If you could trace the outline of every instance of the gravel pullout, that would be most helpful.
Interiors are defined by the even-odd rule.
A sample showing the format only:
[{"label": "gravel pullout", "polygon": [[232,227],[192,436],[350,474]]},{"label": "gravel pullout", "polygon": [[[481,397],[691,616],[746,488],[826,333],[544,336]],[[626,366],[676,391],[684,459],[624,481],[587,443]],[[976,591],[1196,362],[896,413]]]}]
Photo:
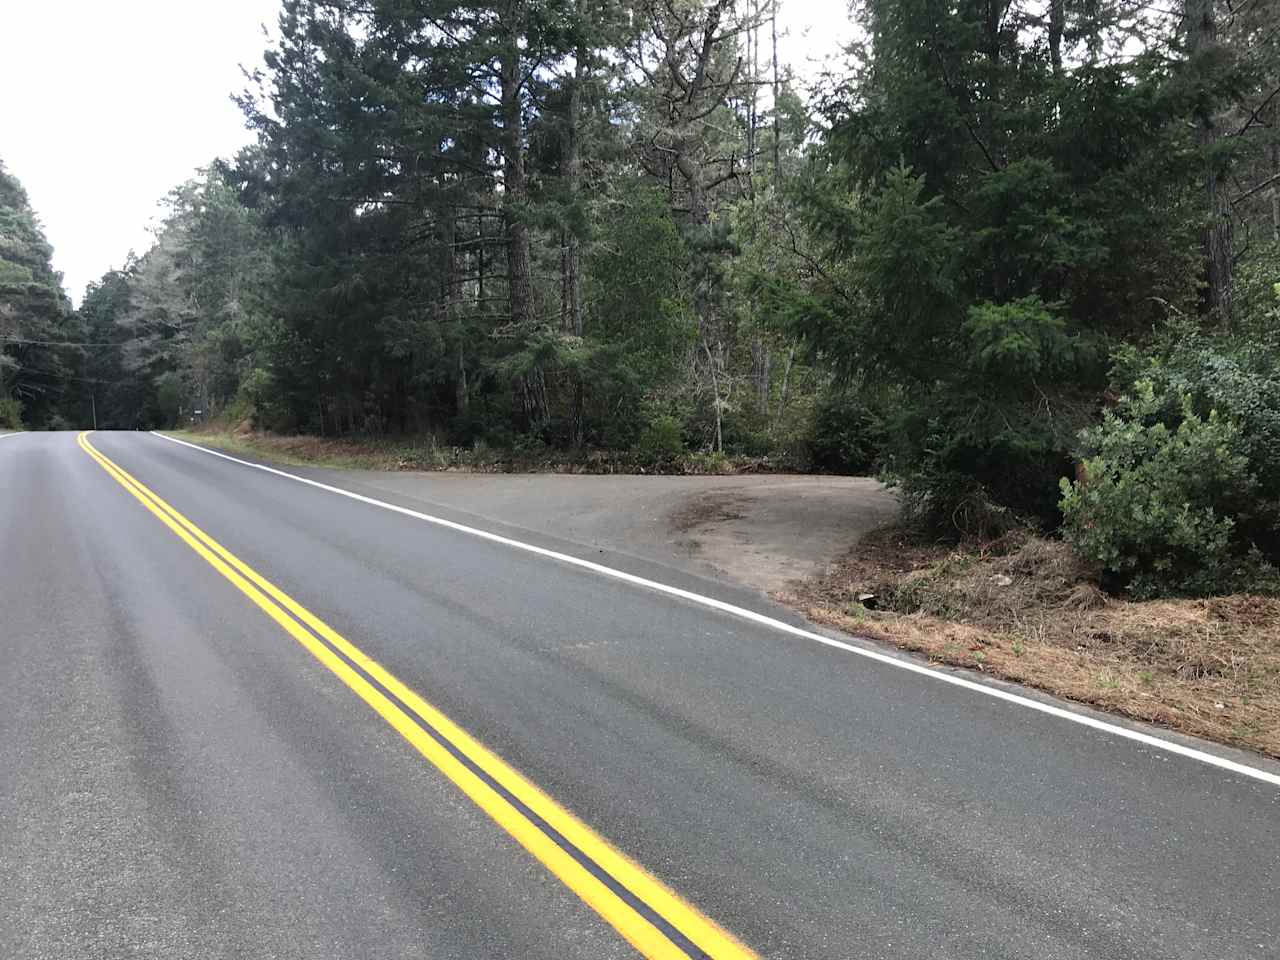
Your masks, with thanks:
[{"label": "gravel pullout", "polygon": [[769,592],[822,572],[867,532],[885,523],[897,511],[896,497],[881,484],[871,478],[777,475],[718,477],[526,474],[490,474],[342,471],[362,486],[431,502],[586,545],[632,554],[655,562]]}]

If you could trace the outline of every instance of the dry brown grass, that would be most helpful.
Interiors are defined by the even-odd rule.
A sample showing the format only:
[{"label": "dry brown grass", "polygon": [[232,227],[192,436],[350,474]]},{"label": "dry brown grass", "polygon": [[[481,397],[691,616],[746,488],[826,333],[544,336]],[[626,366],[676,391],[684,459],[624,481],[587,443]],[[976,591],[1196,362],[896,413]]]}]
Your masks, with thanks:
[{"label": "dry brown grass", "polygon": [[[780,598],[802,609],[813,620],[920,652],[940,662],[967,667],[1130,717],[1280,758],[1280,598],[1233,596],[1196,600],[1129,602],[1100,592],[1065,544],[1022,535],[984,550],[918,545],[901,533],[883,531],[851,552],[831,572]],[[874,609],[866,609],[857,598],[875,593]]]}]

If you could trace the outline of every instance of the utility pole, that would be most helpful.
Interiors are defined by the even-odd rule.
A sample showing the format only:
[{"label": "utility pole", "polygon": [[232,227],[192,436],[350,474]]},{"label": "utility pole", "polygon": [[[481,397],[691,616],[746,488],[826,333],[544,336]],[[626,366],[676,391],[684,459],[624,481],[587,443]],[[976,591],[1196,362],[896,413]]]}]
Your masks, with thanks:
[{"label": "utility pole", "polygon": [[98,425],[96,414],[96,396],[95,391],[91,390],[91,404],[92,412],[93,428],[96,432]]}]

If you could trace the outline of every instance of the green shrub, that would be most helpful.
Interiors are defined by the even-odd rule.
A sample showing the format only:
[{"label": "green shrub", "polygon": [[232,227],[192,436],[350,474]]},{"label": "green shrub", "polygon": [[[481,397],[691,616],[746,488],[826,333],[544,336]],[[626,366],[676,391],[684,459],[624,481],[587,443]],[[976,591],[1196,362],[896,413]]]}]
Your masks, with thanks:
[{"label": "green shrub", "polygon": [[15,430],[22,429],[22,403],[15,398],[7,397],[0,397],[0,428]]},{"label": "green shrub", "polygon": [[[1139,374],[1153,382],[1157,395],[1163,394],[1168,404],[1176,406],[1180,397],[1189,396],[1196,411],[1202,415],[1215,409],[1239,426],[1245,451],[1260,482],[1276,495],[1280,494],[1280,341],[1274,333],[1268,338],[1215,339],[1175,326],[1166,335],[1176,339]],[[1280,313],[1272,313],[1273,321],[1280,324]]]},{"label": "green shrub", "polygon": [[253,426],[260,429],[274,429],[280,417],[277,401],[279,392],[271,373],[259,367],[253,367],[242,375],[236,394],[224,412],[224,422],[233,429],[246,420]]},{"label": "green shrub", "polygon": [[997,502],[983,484],[968,474],[924,458],[902,475],[888,474],[884,477],[898,489],[901,505],[901,518],[904,525],[924,535],[965,542],[980,543],[995,540],[1020,527],[1034,527],[1033,519]]},{"label": "green shrub", "polygon": [[742,409],[728,409],[722,427],[723,443],[725,451],[730,454],[751,457],[760,457],[767,456],[775,449],[776,443],[770,432],[768,416],[757,410],[754,403],[744,405]]},{"label": "green shrub", "polygon": [[672,460],[682,455],[685,451],[681,423],[673,416],[660,416],[651,421],[642,433],[636,446],[636,454],[641,460],[651,463],[658,463]]},{"label": "green shrub", "polygon": [[722,475],[733,473],[733,464],[725,454],[719,451],[706,453],[701,452],[692,454],[688,459],[687,471],[695,474]]},{"label": "green shrub", "polygon": [[1178,425],[1186,402],[1202,420],[1214,412],[1235,425],[1239,436],[1237,451],[1248,458],[1249,470],[1258,484],[1250,502],[1236,515],[1237,539],[1254,544],[1273,562],[1280,560],[1280,295],[1273,295],[1273,305],[1264,311],[1239,317],[1242,330],[1205,333],[1193,321],[1176,320],[1162,330],[1149,353],[1130,347],[1117,352],[1113,380],[1121,393],[1131,393],[1138,381],[1150,381],[1160,406],[1159,419],[1169,426]]},{"label": "green shrub", "polygon": [[862,389],[854,387],[845,389],[836,388],[825,391],[816,405],[810,451],[814,467],[835,473],[850,474],[871,474],[878,466],[885,439],[884,420],[867,400]]},{"label": "green shrub", "polygon": [[1255,586],[1267,570],[1255,547],[1241,534],[1242,522],[1263,507],[1247,453],[1248,444],[1240,428],[1214,411],[1203,417],[1195,413],[1190,396],[1182,396],[1175,423],[1170,425],[1167,398],[1157,394],[1151,380],[1143,380],[1098,424],[1080,435],[1087,454],[1077,481],[1060,481],[1066,536],[1081,556],[1100,566],[1107,587],[1122,589],[1139,598],[1230,592]]}]

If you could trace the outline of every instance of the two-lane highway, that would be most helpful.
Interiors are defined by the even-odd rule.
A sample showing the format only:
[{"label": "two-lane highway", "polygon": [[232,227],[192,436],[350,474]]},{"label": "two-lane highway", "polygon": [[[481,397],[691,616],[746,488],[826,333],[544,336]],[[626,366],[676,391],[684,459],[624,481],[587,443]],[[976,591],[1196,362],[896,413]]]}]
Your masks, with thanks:
[{"label": "two-lane highway", "polygon": [[[1257,760],[1254,777],[812,641],[682,598],[144,434],[27,434],[0,443],[0,957],[500,957],[747,956],[811,958],[937,957],[1262,958],[1280,954],[1280,793],[1273,766]],[[393,505],[438,515],[430,505],[403,500]]]}]

